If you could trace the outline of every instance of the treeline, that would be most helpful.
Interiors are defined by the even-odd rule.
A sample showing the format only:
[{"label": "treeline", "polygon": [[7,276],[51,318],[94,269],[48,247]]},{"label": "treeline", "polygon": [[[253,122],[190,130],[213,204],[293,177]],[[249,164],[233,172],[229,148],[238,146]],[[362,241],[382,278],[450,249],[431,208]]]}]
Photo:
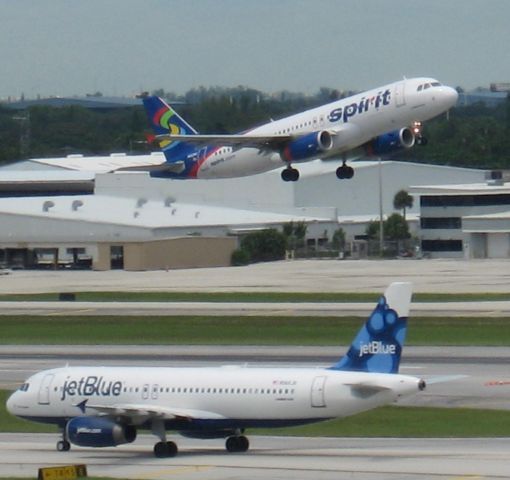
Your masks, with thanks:
[{"label": "treeline", "polygon": [[[145,143],[145,134],[148,130],[148,123],[142,107],[135,107],[105,111],[93,110],[75,106],[60,108],[37,106],[24,111],[15,112],[0,105],[0,163],[12,162],[22,159],[40,157],[58,157],[78,153],[89,155],[108,154],[114,152],[145,153],[155,148]],[[452,109],[448,119],[443,116],[426,123],[424,132],[430,141],[426,147],[417,147],[397,155],[398,159],[459,166],[486,168],[510,168],[510,100],[495,108],[489,108],[482,104]],[[285,91],[272,96],[246,87],[228,88],[215,87],[203,88],[189,90],[185,95],[179,96],[160,90],[152,92],[177,103],[176,110],[201,133],[233,133],[347,96],[353,93],[324,88],[312,96]]]}]

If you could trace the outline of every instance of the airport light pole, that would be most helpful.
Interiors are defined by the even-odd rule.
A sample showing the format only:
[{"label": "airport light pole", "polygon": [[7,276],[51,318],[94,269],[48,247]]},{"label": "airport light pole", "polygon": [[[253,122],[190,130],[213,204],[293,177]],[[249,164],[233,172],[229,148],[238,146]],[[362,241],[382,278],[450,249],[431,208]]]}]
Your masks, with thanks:
[{"label": "airport light pole", "polygon": [[383,257],[384,239],[384,230],[383,209],[383,205],[382,182],[382,160],[379,156],[378,163],[378,170],[379,192],[379,242],[380,256]]}]

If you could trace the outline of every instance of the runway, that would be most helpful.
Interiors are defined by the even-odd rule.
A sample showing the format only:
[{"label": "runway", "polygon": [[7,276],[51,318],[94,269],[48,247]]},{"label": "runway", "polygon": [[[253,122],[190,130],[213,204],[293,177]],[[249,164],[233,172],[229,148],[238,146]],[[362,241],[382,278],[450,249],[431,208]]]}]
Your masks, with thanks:
[{"label": "runway", "polygon": [[[139,316],[154,315],[161,316],[172,315],[195,316],[251,316],[255,315],[274,316],[364,316],[372,309],[372,303],[342,303],[326,302],[322,303],[270,302],[265,303],[247,302],[97,302],[39,301],[35,302],[13,301],[0,302],[0,315],[73,316],[103,316],[108,315]],[[412,307],[413,316],[488,317],[510,316],[510,301],[482,301],[480,302],[449,302],[427,303],[413,302]]]},{"label": "runway", "polygon": [[209,480],[244,479],[341,480],[365,480],[462,479],[509,479],[510,439],[371,439],[351,438],[251,437],[251,450],[244,454],[229,454],[224,452],[222,440],[192,440],[176,437],[181,453],[175,458],[157,459],[152,456],[153,437],[143,435],[133,444],[113,448],[95,449],[74,447],[67,453],[55,451],[55,435],[39,434],[1,434],[0,438],[1,476],[36,477],[38,467],[68,464],[87,464],[88,475],[140,479],[205,479]]}]

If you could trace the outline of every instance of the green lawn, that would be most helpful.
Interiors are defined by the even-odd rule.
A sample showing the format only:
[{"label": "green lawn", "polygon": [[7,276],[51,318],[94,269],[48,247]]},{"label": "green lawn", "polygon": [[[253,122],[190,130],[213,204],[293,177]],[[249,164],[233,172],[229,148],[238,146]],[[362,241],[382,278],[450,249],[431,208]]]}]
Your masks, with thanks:
[{"label": "green lawn", "polygon": [[[215,344],[238,345],[340,345],[349,344],[365,318],[353,317],[291,317],[245,316],[241,317],[203,316],[134,317],[116,316],[73,316],[65,317],[59,316],[0,316],[0,344]],[[455,318],[413,317],[409,323],[407,345],[480,345],[503,346],[510,344],[510,318]]]},{"label": "green lawn", "polygon": [[[122,301],[167,302],[173,301],[194,302],[337,302],[375,302],[382,292],[367,293],[353,292],[257,292],[75,292],[76,301]],[[510,293],[460,293],[456,294],[434,293],[414,293],[413,302],[442,302],[465,301],[471,302],[484,301],[510,300]],[[42,293],[40,294],[20,294],[0,295],[0,301],[54,301],[59,300],[59,293]]]}]

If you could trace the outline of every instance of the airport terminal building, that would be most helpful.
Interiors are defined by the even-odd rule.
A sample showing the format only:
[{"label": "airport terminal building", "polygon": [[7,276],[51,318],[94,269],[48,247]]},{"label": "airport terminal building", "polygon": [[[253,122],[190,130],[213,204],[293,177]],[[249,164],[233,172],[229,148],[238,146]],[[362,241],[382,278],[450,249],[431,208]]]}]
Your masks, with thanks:
[{"label": "airport terminal building", "polygon": [[[403,189],[420,197],[407,215],[413,234],[420,236],[420,218],[424,213],[428,188],[482,183],[485,178],[485,171],[389,161],[360,161],[351,163],[356,172],[353,180],[337,180],[335,171],[339,163],[335,161],[315,161],[299,165],[301,175],[299,182],[282,182],[279,170],[242,178],[218,180],[173,180],[152,178],[145,172],[111,172],[135,162],[149,165],[162,162],[160,154],[132,157],[121,153],[104,157],[83,157],[78,155],[57,159],[35,159],[0,168],[0,264],[10,267],[43,266],[53,267],[71,266],[103,270],[113,268],[140,270],[229,265],[231,254],[246,233],[268,228],[279,228],[289,222],[305,222],[307,226],[307,243],[316,247],[328,242],[340,226],[345,231],[348,242],[362,241],[368,223],[378,219],[381,209],[385,217],[394,212],[393,199],[396,192]],[[461,240],[463,251],[434,250],[431,255],[466,256],[466,247],[470,256],[492,255],[494,239],[481,240],[471,236],[480,233],[480,215],[502,214],[503,208],[498,212],[473,210],[462,221],[462,226],[471,229],[448,240]],[[452,234],[454,229],[437,229],[433,232],[422,222],[425,246],[439,234]],[[505,220],[487,219],[495,228]],[[437,215],[425,210],[426,218]],[[451,243],[457,250],[459,243]]]}]

